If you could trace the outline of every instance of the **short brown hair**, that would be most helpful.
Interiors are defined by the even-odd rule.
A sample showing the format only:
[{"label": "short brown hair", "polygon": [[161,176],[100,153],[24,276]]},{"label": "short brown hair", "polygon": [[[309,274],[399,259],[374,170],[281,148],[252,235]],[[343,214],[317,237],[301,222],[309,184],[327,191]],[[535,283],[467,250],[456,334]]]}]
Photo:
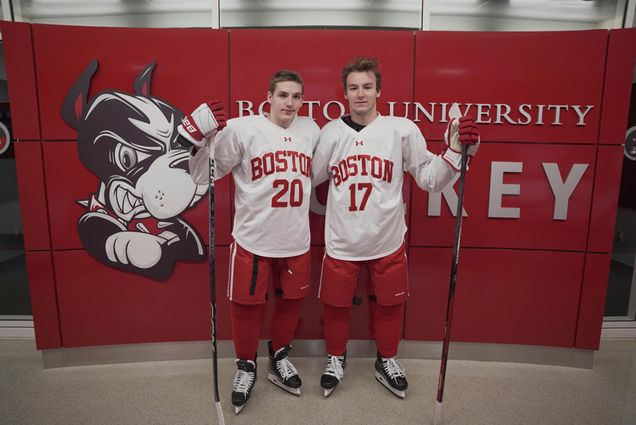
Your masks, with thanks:
[{"label": "short brown hair", "polygon": [[378,61],[376,59],[362,56],[358,56],[353,59],[353,61],[343,68],[342,73],[342,77],[343,85],[346,92],[347,84],[347,77],[353,72],[371,72],[375,75],[376,83],[376,89],[379,91],[381,88],[381,73],[379,67]]},{"label": "short brown hair", "polygon": [[270,93],[274,94],[277,83],[286,81],[290,81],[298,83],[301,85],[301,92],[304,92],[304,83],[302,78],[296,71],[282,69],[275,72],[270,81],[269,88]]}]

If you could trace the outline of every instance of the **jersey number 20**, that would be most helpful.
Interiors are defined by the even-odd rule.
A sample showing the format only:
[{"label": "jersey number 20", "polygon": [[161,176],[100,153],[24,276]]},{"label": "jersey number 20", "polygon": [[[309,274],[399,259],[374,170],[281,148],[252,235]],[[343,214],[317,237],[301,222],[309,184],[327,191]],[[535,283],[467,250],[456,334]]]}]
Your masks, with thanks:
[{"label": "jersey number 20", "polygon": [[[276,179],[273,183],[273,189],[280,188],[280,190],[272,197],[271,206],[275,208],[298,207],[302,205],[303,197],[303,190],[302,181],[299,179],[295,179],[290,182],[288,180],[280,179]],[[288,200],[281,199],[289,192]]]}]

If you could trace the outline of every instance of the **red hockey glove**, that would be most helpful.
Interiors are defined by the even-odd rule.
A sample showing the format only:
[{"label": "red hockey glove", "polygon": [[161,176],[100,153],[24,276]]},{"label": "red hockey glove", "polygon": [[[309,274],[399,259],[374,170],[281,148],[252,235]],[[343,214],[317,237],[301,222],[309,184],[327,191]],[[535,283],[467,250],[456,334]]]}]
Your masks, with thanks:
[{"label": "red hockey glove", "polygon": [[476,145],[479,141],[479,135],[478,131],[477,126],[472,116],[462,116],[459,120],[459,126],[458,130],[459,136],[459,141],[461,144],[472,145]]},{"label": "red hockey glove", "polygon": [[190,114],[185,116],[178,127],[178,131],[180,135],[193,145],[199,148],[204,146],[206,139],[226,126],[226,117],[223,104],[218,101],[212,101],[207,103],[203,103]]},{"label": "red hockey glove", "polygon": [[444,134],[444,138],[447,148],[460,154],[462,149],[461,145],[467,145],[467,154],[469,163],[476,153],[479,147],[480,141],[479,133],[474,120],[471,116],[463,116],[458,119],[454,118],[449,121],[447,128]]}]

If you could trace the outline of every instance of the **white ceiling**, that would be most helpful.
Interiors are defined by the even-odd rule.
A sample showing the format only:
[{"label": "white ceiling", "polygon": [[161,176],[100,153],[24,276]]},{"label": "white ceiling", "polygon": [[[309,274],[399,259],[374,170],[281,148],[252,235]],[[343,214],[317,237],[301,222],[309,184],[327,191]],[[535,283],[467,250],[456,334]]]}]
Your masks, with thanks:
[{"label": "white ceiling", "polygon": [[[214,27],[215,13],[220,9],[220,26],[225,27],[278,27],[316,26],[420,28],[439,30],[560,30],[622,27],[625,10],[631,8],[631,21],[627,26],[633,26],[633,10],[636,0],[556,0],[325,0],[319,1],[299,0],[110,0],[76,1],[70,0],[12,0],[14,18],[27,22],[84,25],[143,27]],[[10,18],[9,0],[2,0],[5,18]]]}]

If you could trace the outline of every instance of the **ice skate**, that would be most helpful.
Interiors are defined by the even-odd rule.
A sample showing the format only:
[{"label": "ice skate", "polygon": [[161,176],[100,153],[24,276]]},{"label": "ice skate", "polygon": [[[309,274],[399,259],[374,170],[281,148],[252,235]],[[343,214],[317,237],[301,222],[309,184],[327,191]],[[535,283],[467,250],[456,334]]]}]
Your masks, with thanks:
[{"label": "ice skate", "polygon": [[235,414],[239,414],[249,399],[252,390],[256,380],[256,363],[251,360],[246,360],[236,359],[237,370],[233,384],[232,399],[232,403],[234,406]]},{"label": "ice skate", "polygon": [[269,353],[268,380],[277,386],[295,395],[300,395],[302,382],[295,367],[288,359],[288,354],[291,349],[290,344],[281,348],[274,353],[272,348],[272,344],[270,340],[268,343]]},{"label": "ice skate", "polygon": [[346,353],[341,356],[336,356],[328,355],[327,365],[324,372],[321,377],[320,383],[324,391],[324,397],[328,397],[343,378],[344,374],[344,369],[346,365]]},{"label": "ice skate", "polygon": [[405,398],[405,391],[408,387],[408,383],[405,376],[405,369],[394,357],[390,358],[385,358],[377,356],[378,357],[375,363],[375,378],[399,398]]}]

